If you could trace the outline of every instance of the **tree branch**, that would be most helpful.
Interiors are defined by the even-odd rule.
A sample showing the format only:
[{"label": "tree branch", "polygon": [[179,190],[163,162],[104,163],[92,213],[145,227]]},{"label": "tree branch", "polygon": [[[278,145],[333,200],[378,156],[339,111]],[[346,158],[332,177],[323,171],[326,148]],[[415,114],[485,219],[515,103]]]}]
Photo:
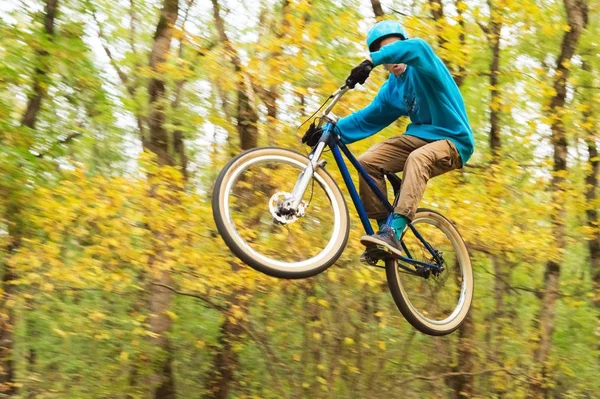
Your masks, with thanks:
[{"label": "tree branch", "polygon": [[390,12],[391,11],[397,14],[407,17],[412,17],[412,15],[407,14],[392,8],[390,8]]},{"label": "tree branch", "polygon": [[130,6],[129,10],[130,18],[130,23],[129,40],[131,49],[133,54],[136,55],[136,61],[137,59],[137,51],[135,45],[135,36],[136,38],[135,24],[137,23],[137,19],[135,13],[135,7],[134,0],[129,0]]},{"label": "tree branch", "polygon": [[82,133],[80,132],[74,132],[70,134],[65,138],[61,140],[59,140],[53,145],[52,145],[51,149],[45,152],[41,153],[34,154],[36,157],[41,158],[43,157],[51,151],[56,145],[65,144],[69,143],[69,142],[78,137],[82,135]]},{"label": "tree branch", "polygon": [[477,21],[477,23],[481,29],[486,35],[486,38],[490,31],[488,26],[484,24],[480,21]]},{"label": "tree branch", "polygon": [[178,295],[183,296],[191,297],[200,300],[214,309],[218,310],[224,313],[229,313],[226,307],[222,305],[217,304],[211,300],[204,296],[197,293],[193,293],[180,291],[170,286],[157,282],[153,282],[152,285],[160,286],[169,290]]},{"label": "tree branch", "polygon": [[88,0],[86,0],[91,12],[93,18],[95,22],[98,27],[98,36],[102,44],[104,50],[106,54],[109,59],[111,65],[116,71],[121,81],[125,86],[130,94],[130,95],[134,95],[133,90],[129,85],[129,81],[128,77],[122,70],[118,65],[112,54],[112,52],[108,44],[104,30],[103,26],[98,19],[96,14],[96,10],[93,4]]}]

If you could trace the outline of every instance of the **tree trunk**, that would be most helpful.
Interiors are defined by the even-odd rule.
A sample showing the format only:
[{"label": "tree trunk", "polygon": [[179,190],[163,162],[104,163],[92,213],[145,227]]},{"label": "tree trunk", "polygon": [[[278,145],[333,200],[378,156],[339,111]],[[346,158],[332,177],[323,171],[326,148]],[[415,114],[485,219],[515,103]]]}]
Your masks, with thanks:
[{"label": "tree trunk", "polygon": [[589,208],[586,212],[588,226],[594,230],[593,237],[588,242],[590,254],[590,258],[592,285],[592,292],[596,294],[593,298],[593,302],[596,307],[600,308],[600,235],[598,231],[599,226],[598,221],[598,213],[596,209],[598,181],[597,177],[600,164],[598,160],[598,152],[595,140],[593,136],[586,139],[588,149],[590,169],[586,178],[586,183],[587,187],[586,194],[586,201]]},{"label": "tree trunk", "polygon": [[[489,140],[492,165],[500,163],[501,137],[500,113],[501,99],[501,93],[499,85],[500,53],[500,40],[502,25],[496,16],[499,11],[494,5],[492,0],[488,0],[490,16],[487,26],[482,26],[491,50],[490,75],[490,103],[489,107],[490,115],[490,125]],[[489,358],[497,364],[502,364],[501,353],[501,341],[496,338],[501,336],[504,311],[505,282],[508,277],[506,271],[505,257],[501,253],[500,256],[492,255],[491,259],[494,269],[495,278],[494,287],[495,311],[490,314],[490,318],[488,322],[489,336],[487,341],[490,349]],[[489,176],[492,184],[495,184],[495,175],[493,167]],[[500,397],[505,393],[494,388],[494,392]]]},{"label": "tree trunk", "polygon": [[[15,316],[13,308],[15,291],[12,283],[16,278],[15,272],[9,265],[8,259],[16,252],[21,245],[22,236],[21,207],[19,199],[13,196],[9,201],[4,218],[8,223],[8,242],[7,253],[2,272],[0,290],[0,333],[0,394],[12,396],[18,392],[14,384],[15,374],[12,352],[14,344],[13,329],[15,322]],[[47,93],[47,69],[49,52],[45,49],[36,49],[36,57],[37,65],[34,71],[32,86],[32,91],[28,96],[27,105],[21,121],[22,126],[34,129],[43,100]],[[58,0],[47,0],[44,9],[44,34],[52,41],[58,4]]]},{"label": "tree trunk", "polygon": [[[185,180],[189,180],[188,165],[188,159],[185,151],[184,138],[184,133],[180,127],[180,118],[175,117],[173,123],[175,127],[172,133],[173,139],[173,149],[176,163],[178,164]],[[196,0],[187,0],[186,8],[180,30],[182,32],[182,36],[179,40],[178,56],[180,60],[183,60],[184,54],[184,49],[186,41],[186,23],[189,17],[191,8],[192,8]],[[187,82],[187,79],[181,79],[176,81],[175,88],[175,97],[171,105],[172,111],[177,111],[180,106],[184,87]],[[197,62],[193,62],[190,67],[191,72],[195,70]],[[197,51],[197,57],[204,55],[203,51]]]},{"label": "tree trunk", "polygon": [[[248,304],[248,299],[243,299],[246,295],[242,288],[236,288],[229,296],[228,310],[220,327],[219,346],[215,351],[213,358],[213,366],[208,377],[208,397],[212,399],[226,398],[234,380],[234,371],[238,368],[239,359],[238,355],[234,350],[235,343],[241,339],[240,335],[243,329],[240,323],[244,323],[244,320],[236,320],[231,317],[235,310],[241,310],[245,314]],[[256,147],[258,143],[258,115],[254,107],[250,80],[243,70],[243,66],[237,52],[229,40],[225,31],[225,23],[221,16],[218,0],[212,0],[214,18],[220,40],[230,58],[231,63],[235,72],[237,97],[236,120],[238,133],[240,140],[241,151]],[[236,273],[239,269],[239,264],[232,262],[232,272]]]},{"label": "tree trunk", "polygon": [[[472,373],[475,365],[475,356],[477,343],[475,337],[475,327],[472,319],[473,307],[470,311],[458,330],[457,357],[457,364],[452,371],[457,372],[465,373],[464,375],[457,375],[446,380],[447,384],[453,391],[453,398],[469,398],[473,396],[474,392],[474,379],[473,375],[468,375],[467,373]],[[458,272],[460,268],[457,257],[454,261],[454,269]],[[460,289],[461,281],[457,279],[455,282]]]},{"label": "tree trunk", "polygon": [[[150,56],[149,65],[154,73],[154,77],[150,79],[148,87],[149,97],[149,116],[148,120],[149,134],[149,140],[144,141],[144,148],[156,154],[159,165],[164,166],[173,166],[177,164],[173,151],[175,147],[174,139],[168,132],[165,126],[166,118],[164,111],[164,105],[166,101],[165,88],[165,83],[161,75],[161,67],[168,57],[179,8],[178,0],[164,0],[159,20],[154,37],[154,42]],[[151,388],[156,399],[171,399],[176,397],[176,392],[172,367],[172,354],[167,334],[171,328],[172,320],[166,312],[170,309],[172,301],[172,291],[160,285],[173,286],[172,278],[169,270],[160,270],[153,273],[153,283],[150,287],[150,304],[151,314],[149,320],[153,343],[162,353],[158,358],[151,379]],[[169,232],[151,229],[153,238],[157,244],[154,249],[154,256],[150,257],[150,271],[164,258],[168,250]],[[156,185],[150,176],[150,196],[155,196]],[[162,197],[161,201],[170,202]],[[173,206],[172,202],[164,206]],[[171,190],[179,189],[172,186]]]},{"label": "tree trunk", "polygon": [[[441,26],[440,26],[444,21],[444,15],[443,4],[441,0],[428,0],[431,8],[432,17],[435,22],[437,34],[436,35],[439,47],[443,48],[447,41],[442,35]],[[447,67],[449,67],[448,63],[445,61]]]},{"label": "tree trunk", "polygon": [[[0,280],[2,284],[0,287],[0,396],[4,395],[11,396],[16,395],[17,389],[14,384],[15,380],[15,373],[14,364],[12,358],[12,353],[14,345],[13,336],[13,327],[15,324],[15,316],[13,308],[14,300],[14,287],[11,282],[16,278],[11,267],[8,266],[8,262],[5,262],[3,272]],[[16,233],[10,229],[11,222],[9,220],[9,244],[7,248],[7,253],[9,257],[20,245],[20,234]]]},{"label": "tree trunk", "polygon": [[[596,143],[596,130],[598,126],[594,117],[590,104],[593,104],[594,95],[590,93],[586,93],[585,100],[589,101],[582,115],[585,128],[585,139],[588,150],[588,158],[589,170],[586,176],[586,200],[587,206],[586,213],[587,223],[593,232],[593,236],[588,241],[588,246],[590,254],[590,272],[592,283],[592,300],[595,307],[600,309],[600,234],[598,220],[597,204],[598,174],[600,167],[600,162],[598,158],[598,151]],[[583,70],[588,74],[586,77],[586,86],[592,86],[594,82],[590,78],[594,76],[588,61],[584,59],[582,66]],[[595,348],[600,351],[600,343],[598,343]],[[597,322],[600,324],[600,317]]]},{"label": "tree trunk", "polygon": [[[442,24],[446,23],[442,0],[428,0],[431,8],[431,14],[432,18],[435,22],[436,36],[439,48],[442,49],[446,47],[447,39],[444,38],[442,30]],[[459,68],[458,72],[452,67],[450,62],[442,54],[440,57],[448,69],[451,73],[456,84],[460,87],[464,80],[464,68]],[[459,23],[461,27],[461,33],[459,36],[463,48],[465,44],[464,27],[464,22],[462,19],[462,12],[458,6],[463,0],[457,0],[456,3],[458,13],[461,17]]]},{"label": "tree trunk", "polygon": [[373,11],[378,21],[379,20],[385,15],[385,14],[382,8],[381,4],[379,0],[371,0],[371,4],[373,9]]},{"label": "tree trunk", "polygon": [[[37,116],[41,108],[42,101],[47,92],[47,60],[49,53],[44,48],[36,50],[36,57],[38,64],[35,69],[33,80],[33,88],[32,93],[28,96],[28,100],[26,110],[23,116],[21,124],[33,129],[37,120]],[[45,34],[51,42],[54,33],[54,23],[58,4],[58,0],[47,0],[45,6],[44,26]]]},{"label": "tree trunk", "polygon": [[[593,237],[588,241],[588,245],[590,253],[590,258],[592,285],[592,291],[595,295],[593,298],[593,302],[596,307],[600,308],[600,237],[598,220],[597,203],[598,175],[600,168],[600,162],[598,158],[598,151],[596,143],[596,133],[597,125],[592,111],[589,104],[584,111],[583,116],[586,136],[585,139],[588,150],[588,156],[589,170],[586,176],[586,201],[588,208],[586,211],[587,225],[594,230]],[[590,77],[594,75],[589,62],[584,60],[582,64],[583,70],[587,72]],[[590,81],[588,87],[594,83]],[[585,98],[593,98],[592,96],[588,97]]]},{"label": "tree trunk", "polygon": [[[460,25],[459,41],[461,45],[461,50],[462,54],[466,55],[468,51],[466,48],[466,44],[465,33],[466,29],[465,24],[463,13],[463,9],[465,2],[462,0],[456,0],[455,5],[457,11],[458,17],[459,27]],[[460,87],[464,81],[466,77],[466,69],[463,65],[459,65],[457,73],[453,76],[456,84]]]},{"label": "tree trunk", "polygon": [[544,398],[547,394],[548,386],[545,382],[548,376],[547,362],[550,354],[552,334],[554,330],[555,304],[559,288],[560,270],[563,259],[562,253],[565,248],[565,194],[564,185],[566,181],[565,176],[567,169],[567,152],[568,146],[562,116],[566,98],[566,84],[569,73],[568,64],[574,53],[580,36],[587,23],[587,4],[585,0],[564,0],[570,30],[564,34],[561,46],[561,51],[556,63],[556,71],[554,85],[555,95],[551,100],[548,110],[548,115],[554,118],[551,126],[554,155],[554,165],[551,186],[553,197],[553,203],[557,205],[557,211],[552,214],[554,245],[561,253],[547,262],[544,277],[544,288],[541,301],[541,307],[538,319],[539,339],[534,350],[533,358],[535,365],[541,369],[540,377],[531,380],[529,398]]},{"label": "tree trunk", "polygon": [[490,81],[491,89],[490,112],[490,148],[492,156],[492,162],[496,164],[499,160],[499,152],[501,148],[500,129],[499,117],[501,101],[499,83],[500,49],[500,36],[502,27],[501,23],[495,22],[494,14],[496,10],[489,1],[490,7],[490,20],[486,34],[489,43],[492,50],[492,58],[490,66]]},{"label": "tree trunk", "polygon": [[[154,77],[150,79],[148,87],[149,98],[149,117],[148,119],[150,138],[146,145],[146,148],[156,154],[158,162],[162,166],[166,165],[175,166],[174,157],[172,152],[172,140],[169,135],[165,126],[166,118],[164,110],[165,88],[165,83],[163,79],[158,77]],[[178,7],[178,0],[164,0],[163,7],[154,37],[154,43],[150,56],[149,67],[159,76],[161,71],[159,67],[165,62],[169,53],[175,24],[177,19]]]},{"label": "tree trunk", "polygon": [[243,72],[243,66],[237,52],[233,47],[226,34],[223,20],[220,14],[220,7],[217,0],[211,0],[213,5],[213,13],[220,39],[225,48],[226,52],[230,56],[230,60],[234,68],[236,76],[236,88],[238,99],[236,113],[238,118],[236,118],[238,134],[240,138],[241,151],[256,147],[258,143],[258,131],[257,127],[258,115],[251,100],[252,94],[250,83]]},{"label": "tree trunk", "polygon": [[457,348],[458,364],[455,371],[460,372],[465,374],[452,377],[452,385],[454,393],[453,397],[457,399],[464,398],[469,398],[473,396],[474,392],[474,376],[467,374],[474,372],[476,347],[475,336],[475,327],[472,318],[472,314],[469,313],[458,331],[459,339]]},{"label": "tree trunk", "polygon": [[[471,309],[469,314],[461,325],[458,330],[457,357],[457,365],[454,371],[469,373],[473,371],[475,363],[475,328],[472,319],[472,315],[473,309]],[[471,397],[474,392],[474,377],[471,375],[461,375],[453,378],[450,383],[454,393],[455,398]],[[459,76],[454,78],[458,88],[465,80]],[[458,263],[454,266],[458,269]],[[444,17],[442,12],[441,17]]]},{"label": "tree trunk", "polygon": [[[278,109],[277,102],[279,99],[278,85],[273,84],[267,89],[260,88],[260,94],[267,109],[268,133],[268,139],[269,145],[275,145],[275,139],[278,135],[276,131],[277,127],[276,123],[278,115]],[[276,40],[280,41],[289,34],[290,23],[287,17],[289,12],[290,2],[289,0],[284,0],[282,5],[281,16],[281,27],[276,35]],[[279,62],[283,53],[283,45],[280,44],[276,50],[272,52],[270,58],[275,61],[275,63]],[[276,69],[271,71],[271,73],[279,73],[279,70]]]},{"label": "tree trunk", "polygon": [[208,383],[207,386],[208,393],[206,398],[215,399],[225,399],[229,396],[230,386],[234,379],[234,373],[238,367],[239,361],[238,353],[234,350],[234,346],[240,341],[243,330],[242,324],[244,320],[237,320],[233,318],[234,310],[240,310],[246,314],[246,305],[245,300],[239,299],[243,297],[243,291],[238,290],[231,294],[228,309],[228,314],[223,315],[225,316],[220,328],[220,334],[218,340],[219,345],[215,349],[215,354],[213,358],[213,365],[207,378]]}]

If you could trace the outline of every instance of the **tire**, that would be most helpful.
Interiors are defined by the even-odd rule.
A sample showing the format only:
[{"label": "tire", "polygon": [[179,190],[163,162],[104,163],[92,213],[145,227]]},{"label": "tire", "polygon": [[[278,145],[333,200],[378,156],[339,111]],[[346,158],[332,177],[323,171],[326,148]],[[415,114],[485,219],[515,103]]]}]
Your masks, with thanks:
[{"label": "tire", "polygon": [[[411,279],[425,279],[402,272],[396,260],[391,258],[386,259],[386,275],[391,294],[397,306],[407,321],[418,330],[428,335],[441,336],[449,334],[456,330],[466,318],[472,302],[474,287],[472,267],[469,255],[465,244],[456,227],[447,219],[436,211],[425,209],[419,209],[412,223],[416,225],[423,223],[434,227],[444,234],[452,245],[454,252],[455,268],[458,264],[462,274],[462,280],[460,284],[456,283],[456,290],[460,289],[459,297],[455,308],[449,316],[441,320],[436,320],[429,318],[419,311],[411,301],[411,293],[414,297],[418,294],[409,292],[405,283]],[[408,228],[405,232],[404,241],[409,230]],[[424,239],[428,240],[424,233]]]},{"label": "tire", "polygon": [[[318,184],[325,194],[323,198],[329,201],[333,214],[332,235],[324,249],[310,247],[311,250],[318,251],[317,255],[301,261],[285,262],[273,259],[258,252],[238,232],[229,207],[229,195],[241,174],[262,162],[266,162],[293,168],[304,168],[310,160],[303,155],[286,149],[268,147],[252,149],[244,152],[233,158],[221,171],[216,181],[212,197],[213,216],[218,230],[226,244],[237,257],[253,268],[270,276],[289,279],[296,279],[310,277],[322,272],[334,263],[339,257],[347,244],[349,233],[349,219],[347,206],[341,191],[333,179],[323,168],[319,167],[315,171],[313,179],[313,188]],[[307,213],[312,210],[309,206]],[[257,170],[270,170],[265,168]]]}]

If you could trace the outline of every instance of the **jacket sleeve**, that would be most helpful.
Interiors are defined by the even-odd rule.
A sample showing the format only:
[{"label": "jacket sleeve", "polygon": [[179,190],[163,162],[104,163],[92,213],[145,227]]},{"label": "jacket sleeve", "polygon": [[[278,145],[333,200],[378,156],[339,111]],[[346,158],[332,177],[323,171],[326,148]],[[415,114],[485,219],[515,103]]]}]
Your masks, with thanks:
[{"label": "jacket sleeve", "polygon": [[384,64],[398,64],[403,63],[416,68],[426,73],[435,78],[441,78],[443,73],[444,64],[435,54],[432,48],[423,40],[418,38],[394,42],[381,48],[379,51],[371,53],[373,64],[376,66]]},{"label": "jacket sleeve", "polygon": [[386,82],[370,105],[339,120],[336,126],[341,139],[344,144],[349,144],[371,136],[391,124],[403,114],[394,107],[388,106],[385,100],[385,92]]}]

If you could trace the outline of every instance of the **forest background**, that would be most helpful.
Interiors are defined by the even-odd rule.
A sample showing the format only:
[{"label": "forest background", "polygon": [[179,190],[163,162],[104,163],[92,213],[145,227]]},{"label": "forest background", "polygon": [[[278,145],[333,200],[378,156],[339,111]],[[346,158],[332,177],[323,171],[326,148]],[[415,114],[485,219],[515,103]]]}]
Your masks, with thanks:
[{"label": "forest background", "polygon": [[[260,0],[26,0],[0,3],[0,397],[31,398],[384,398],[599,398],[600,386],[600,231],[598,227],[598,131],[600,127],[600,2],[587,0]],[[465,168],[432,180],[422,203],[443,213],[456,224],[471,251],[477,286],[470,316],[458,331],[440,339],[419,334],[403,319],[391,299],[382,272],[358,263],[360,226],[355,216],[349,246],[337,263],[318,277],[297,281],[276,280],[247,268],[232,256],[215,230],[210,204],[211,187],[221,167],[236,153],[255,146],[276,145],[303,151],[296,128],[367,54],[363,38],[371,24],[386,18],[402,21],[411,36],[425,39],[447,65],[463,95],[476,140],[476,153]],[[335,111],[341,117],[368,104],[387,75],[378,67],[366,84],[347,94]],[[407,120],[400,120],[382,133],[350,147],[357,155],[382,138],[403,133]]]}]

